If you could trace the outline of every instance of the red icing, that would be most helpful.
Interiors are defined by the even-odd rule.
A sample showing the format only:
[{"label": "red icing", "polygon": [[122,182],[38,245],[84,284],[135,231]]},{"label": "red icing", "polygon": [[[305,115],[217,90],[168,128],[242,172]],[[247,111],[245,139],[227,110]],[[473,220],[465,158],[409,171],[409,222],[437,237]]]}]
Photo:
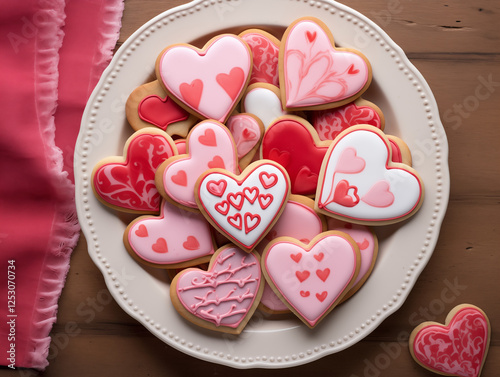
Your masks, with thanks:
[{"label": "red icing", "polygon": [[249,33],[243,35],[242,38],[249,46],[252,52],[253,58],[253,66],[250,80],[250,84],[261,82],[272,84],[279,87],[278,63],[279,59],[279,46],[274,44],[269,38],[259,33]]},{"label": "red icing", "polygon": [[160,197],[155,184],[155,172],[159,165],[168,158],[174,155],[172,147],[165,137],[158,135],[144,133],[133,138],[127,147],[125,163],[108,163],[101,166],[95,171],[93,182],[96,192],[104,201],[115,206],[135,211],[150,212],[157,212],[160,208]]},{"label": "red icing", "polygon": [[179,88],[181,94],[184,101],[188,104],[195,109],[199,107],[200,102],[203,89],[203,83],[200,79],[196,79],[189,83],[182,83]]},{"label": "red icing", "polygon": [[148,237],[148,232],[146,227],[143,224],[138,227],[138,228],[135,232],[138,237]]},{"label": "red icing", "polygon": [[353,207],[358,204],[359,200],[359,196],[357,194],[357,188],[354,186],[350,186],[346,180],[341,180],[337,185],[334,192],[333,201],[343,206],[348,207]]},{"label": "red icing", "polygon": [[272,203],[274,198],[273,198],[272,194],[262,194],[258,196],[258,200],[260,207],[264,210]]},{"label": "red icing", "polygon": [[326,268],[323,270],[318,269],[316,272],[316,275],[324,282],[325,282],[330,274],[330,269],[328,268]]},{"label": "red icing", "polygon": [[166,240],[163,238],[158,238],[155,244],[152,245],[153,252],[154,251],[158,253],[166,253],[168,252],[168,248]]},{"label": "red icing", "polygon": [[435,324],[423,327],[416,335],[412,345],[415,358],[421,363],[432,370],[448,375],[453,375],[467,377],[478,377],[486,354],[489,341],[489,330],[488,322],[483,313],[474,307],[464,307],[456,313],[446,326]]},{"label": "red icing", "polygon": [[323,159],[327,151],[328,147],[323,147],[317,146],[310,132],[302,123],[297,120],[291,119],[283,119],[274,123],[267,129],[262,142],[262,152],[263,158],[273,160],[281,164],[287,171],[290,177],[292,193],[297,194],[310,195],[315,193],[318,180],[319,173]]},{"label": "red icing", "polygon": [[238,210],[241,210],[242,207],[244,202],[244,196],[242,192],[237,192],[239,193],[229,193],[227,197],[227,199],[232,206]]},{"label": "red icing", "polygon": [[259,176],[259,179],[265,189],[268,189],[274,186],[278,181],[278,177],[273,173],[270,174],[266,172],[262,172]]},{"label": "red icing", "polygon": [[228,216],[227,219],[228,223],[232,226],[239,230],[242,230],[242,217],[240,213],[237,213],[233,216]]},{"label": "red icing", "polygon": [[396,163],[402,163],[403,161],[401,151],[398,145],[394,140],[390,139],[389,138],[389,142],[391,147],[392,156],[391,154],[391,160]]},{"label": "red icing", "polygon": [[230,206],[228,202],[224,200],[223,202],[217,203],[214,207],[216,210],[218,212],[225,216],[229,212]]},{"label": "red icing", "polygon": [[183,170],[181,170],[171,177],[171,178],[174,183],[180,186],[187,186],[187,175],[185,171]]},{"label": "red icing", "polygon": [[245,213],[244,217],[245,231],[247,234],[253,230],[259,225],[261,221],[261,217],[257,214]]},{"label": "red icing", "polygon": [[302,283],[304,281],[309,278],[310,274],[310,272],[306,270],[304,271],[296,271],[296,276],[298,280]]},{"label": "red icing", "polygon": [[216,82],[220,85],[233,101],[237,98],[244,84],[245,78],[245,74],[242,68],[238,67],[231,68],[230,74],[221,73],[216,76]]},{"label": "red icing", "polygon": [[291,254],[290,256],[292,259],[293,260],[297,263],[299,263],[302,257],[302,254],[300,253],[296,253],[298,254]]},{"label": "red icing", "polygon": [[200,246],[200,244],[196,237],[194,236],[188,236],[186,241],[183,243],[183,247],[187,250],[198,250]]},{"label": "red icing", "polygon": [[217,155],[218,156],[214,156],[212,160],[208,162],[207,166],[209,167],[207,168],[218,168],[225,169],[225,165],[224,161],[221,157]]},{"label": "red icing", "polygon": [[164,130],[166,130],[169,125],[173,123],[183,121],[187,119],[189,115],[185,110],[178,105],[171,99],[167,96],[163,99],[156,95],[146,96],[138,105],[138,116],[144,121],[154,125]]},{"label": "red icing", "polygon": [[211,181],[207,183],[207,190],[212,194],[221,198],[225,191],[227,186],[227,182],[224,180],[220,180],[218,181]]},{"label": "red icing", "polygon": [[349,104],[333,109],[314,111],[311,114],[311,120],[321,140],[333,140],[341,132],[351,126],[362,124],[367,124],[381,129],[381,119],[378,113],[372,108],[368,106],[358,106],[354,103],[349,103]]},{"label": "red icing", "polygon": [[210,128],[207,128],[204,133],[204,134],[199,136],[198,140],[201,144],[206,146],[213,147],[217,146],[216,137],[214,130]]}]

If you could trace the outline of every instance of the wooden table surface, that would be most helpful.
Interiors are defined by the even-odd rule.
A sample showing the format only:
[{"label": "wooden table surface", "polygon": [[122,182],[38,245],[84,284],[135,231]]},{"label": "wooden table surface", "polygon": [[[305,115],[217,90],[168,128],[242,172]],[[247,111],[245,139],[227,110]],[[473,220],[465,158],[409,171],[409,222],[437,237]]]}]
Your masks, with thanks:
[{"label": "wooden table surface", "polygon": [[[345,4],[361,12],[380,25],[406,53],[412,62],[427,80],[437,100],[450,148],[451,193],[448,209],[434,254],[401,309],[387,319],[368,337],[345,351],[325,357],[309,364],[282,370],[236,370],[190,357],[164,344],[128,315],[111,299],[101,274],[88,255],[86,242],[83,235],[73,254],[66,285],[61,296],[57,322],[53,327],[48,369],[39,375],[48,377],[69,376],[188,376],[204,374],[208,376],[252,376],[258,373],[262,376],[302,376],[306,373],[333,376],[429,376],[434,375],[419,366],[411,358],[405,338],[419,321],[430,320],[443,322],[449,310],[459,303],[472,303],[482,308],[489,316],[492,326],[491,344],[482,376],[498,376],[500,368],[500,301],[498,292],[500,257],[500,36],[500,2],[493,0],[451,0],[447,1],[427,0],[346,0]],[[149,18],[186,1],[163,0],[126,0],[119,45]],[[39,374],[29,370],[13,372],[2,369],[0,376],[34,376]]]}]

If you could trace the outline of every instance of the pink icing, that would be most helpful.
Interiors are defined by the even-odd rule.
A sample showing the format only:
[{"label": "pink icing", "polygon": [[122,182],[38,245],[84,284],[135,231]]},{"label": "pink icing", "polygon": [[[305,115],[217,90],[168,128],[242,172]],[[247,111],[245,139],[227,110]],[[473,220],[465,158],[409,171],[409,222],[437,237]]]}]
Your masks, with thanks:
[{"label": "pink icing", "polygon": [[341,231],[352,237],[359,247],[361,260],[360,261],[360,267],[358,275],[353,284],[353,288],[370,272],[370,268],[375,257],[376,250],[375,246],[376,242],[375,236],[373,233],[367,226],[347,223],[332,218],[328,218],[327,225],[328,230],[334,230]]},{"label": "pink icing", "polygon": [[358,94],[365,86],[369,78],[369,67],[363,58],[352,52],[335,50],[326,32],[317,24],[310,20],[303,20],[292,26],[285,43],[284,58],[284,79],[286,98],[286,106],[290,108],[313,106],[342,101]]},{"label": "pink icing", "polygon": [[437,325],[424,326],[416,335],[413,344],[413,353],[417,360],[428,368],[445,374],[466,377],[475,377],[479,376],[489,342],[489,327],[488,322],[483,313],[473,307],[464,307],[456,313],[447,326]]},{"label": "pink icing", "polygon": [[380,116],[374,109],[368,106],[358,106],[354,103],[349,103],[349,104],[333,109],[321,110],[313,111],[311,115],[313,125],[317,131],[318,135],[321,140],[334,140],[337,135],[344,130],[354,125],[363,124],[368,124],[381,129],[382,125]]},{"label": "pink icing", "polygon": [[190,313],[217,326],[224,326],[232,328],[237,328],[247,315],[252,307],[261,283],[261,274],[259,262],[256,256],[233,246],[229,246],[219,253],[208,272],[190,269],[180,273],[176,287],[176,293],[182,304]]},{"label": "pink icing", "polygon": [[187,153],[186,146],[186,140],[184,139],[178,139],[174,141],[178,151],[179,156],[181,154],[185,154]]},{"label": "pink icing", "polygon": [[237,154],[232,137],[228,129],[220,123],[210,120],[206,120],[201,122],[193,128],[188,137],[188,144],[187,149],[189,154],[185,157],[175,160],[166,167],[163,173],[163,184],[165,191],[170,198],[185,206],[193,208],[197,208],[194,196],[194,188],[196,181],[201,174],[208,169],[217,167],[225,169],[233,173],[238,173]]},{"label": "pink icing", "polygon": [[203,117],[217,120],[221,122],[225,121],[245,87],[252,68],[252,56],[245,42],[237,36],[226,34],[213,39],[207,47],[202,51],[188,45],[174,45],[164,50],[159,63],[159,76],[168,91],[174,96]]},{"label": "pink icing", "polygon": [[356,251],[348,241],[340,235],[327,234],[319,238],[309,250],[305,250],[301,247],[288,241],[274,243],[268,250],[265,256],[265,268],[270,278],[283,297],[310,326],[314,326],[328,311],[332,307],[356,275],[357,259]]},{"label": "pink icing", "polygon": [[277,45],[270,39],[260,33],[248,33],[241,36],[241,37],[249,46],[252,52],[253,58],[253,68],[249,84],[260,82],[272,84],[279,87],[279,72],[278,68],[279,52],[279,45]]},{"label": "pink icing", "polygon": [[111,205],[129,210],[147,212],[157,212],[160,208],[160,196],[155,185],[155,172],[159,165],[167,159],[175,154],[171,141],[160,135],[156,134],[143,133],[133,136],[133,140],[129,142],[124,163],[106,163],[97,169],[93,177],[94,189],[101,198]]},{"label": "pink icing", "polygon": [[214,251],[209,224],[201,214],[186,211],[164,200],[159,217],[153,217],[141,218],[130,227],[127,236],[131,248],[139,257],[147,262],[164,265],[181,263],[212,254]]},{"label": "pink icing", "polygon": [[240,159],[249,153],[257,144],[260,140],[261,136],[261,130],[258,122],[252,116],[245,114],[238,114],[230,117],[227,122],[226,125],[230,130],[235,142],[238,153],[238,157]]},{"label": "pink icing", "polygon": [[[279,219],[263,240],[259,244],[256,249],[261,253],[269,241],[281,236],[288,236],[299,240],[304,243],[309,243],[315,237],[323,231],[323,225],[321,220],[317,213],[313,209],[302,203],[293,200],[289,200],[286,205]],[[284,311],[289,309],[275,294],[266,283],[266,286],[261,301],[268,308],[274,311]]]}]

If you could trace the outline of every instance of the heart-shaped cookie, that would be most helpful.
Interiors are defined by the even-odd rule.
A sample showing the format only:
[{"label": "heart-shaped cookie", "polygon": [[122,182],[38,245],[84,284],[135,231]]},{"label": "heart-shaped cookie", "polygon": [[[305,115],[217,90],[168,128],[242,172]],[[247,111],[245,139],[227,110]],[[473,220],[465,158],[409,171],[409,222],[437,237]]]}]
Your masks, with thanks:
[{"label": "heart-shaped cookie", "polygon": [[249,47],[242,39],[235,35],[229,34],[222,34],[210,40],[201,50],[193,46],[185,44],[178,44],[170,46],[163,50],[157,59],[156,68],[156,74],[167,92],[181,104],[185,109],[202,118],[217,120],[221,122],[225,122],[239,100],[249,80],[252,68],[252,55]]},{"label": "heart-shaped cookie", "polygon": [[212,168],[222,168],[234,173],[239,172],[236,147],[230,132],[225,126],[215,120],[205,120],[196,125],[190,132],[187,139],[187,150],[188,154],[176,156],[165,161],[158,169],[156,176],[156,182],[160,193],[165,198],[183,206],[187,209],[197,208],[194,196],[194,187],[197,179],[205,171]]},{"label": "heart-shaped cookie", "polygon": [[371,125],[379,129],[384,130],[385,120],[381,110],[374,104],[359,97],[357,100],[340,107],[326,110],[317,110],[311,112],[311,123],[318,133],[320,140],[334,140],[336,136],[346,129],[354,125],[365,124]]},{"label": "heart-shaped cookie", "polygon": [[475,377],[479,376],[486,358],[490,341],[490,323],[485,313],[478,307],[467,304],[461,304],[451,310],[447,317],[444,325],[434,322],[425,322],[416,327],[410,335],[410,351],[416,362],[435,373],[448,376]]},{"label": "heart-shaped cookie", "polygon": [[316,208],[325,214],[352,222],[364,224],[381,225],[401,221],[411,216],[420,208],[424,194],[424,186],[417,172],[408,165],[391,162],[392,147],[383,132],[374,127],[368,126],[354,126],[340,134],[329,148],[322,165],[316,198]]},{"label": "heart-shaped cookie", "polygon": [[238,334],[242,331],[258,305],[264,285],[262,279],[259,257],[253,253],[248,253],[230,244],[217,250],[211,260],[208,271],[192,268],[182,271],[173,279],[170,289],[170,293],[173,305],[180,314],[190,321],[202,327],[223,332]]},{"label": "heart-shaped cookie", "polygon": [[259,118],[267,129],[274,120],[288,113],[282,109],[282,107],[279,88],[276,87],[270,84],[254,84],[249,86],[246,91],[241,102],[242,104],[242,111],[253,114]]},{"label": "heart-shaped cookie", "polygon": [[256,29],[248,29],[238,35],[249,45],[252,52],[253,60],[253,65],[252,72],[249,84],[260,83],[268,83],[277,86],[279,85],[279,73],[278,66],[280,41],[272,35],[262,30]]},{"label": "heart-shaped cookie", "polygon": [[225,235],[246,250],[252,250],[271,228],[277,220],[285,207],[290,191],[290,185],[287,173],[281,166],[271,161],[265,160],[252,163],[238,176],[222,169],[212,169],[201,175],[196,185],[195,191],[196,201],[200,210],[218,231]]},{"label": "heart-shaped cookie", "polygon": [[313,127],[306,121],[300,117],[288,115],[280,118],[271,123],[265,133],[262,141],[261,152],[262,158],[266,159],[270,159],[282,164],[289,174],[291,183],[291,189],[293,194],[312,195],[316,192],[319,174],[323,160],[331,141],[320,141]]},{"label": "heart-shaped cookie", "polygon": [[200,213],[188,212],[164,200],[159,217],[143,216],[136,219],[127,227],[124,233],[124,244],[131,255],[140,262],[154,267],[169,268],[177,268],[196,265],[200,263],[208,262],[214,251],[213,243],[209,224]]},{"label": "heart-shaped cookie", "polygon": [[157,213],[160,209],[160,203],[161,197],[155,185],[155,173],[158,167],[167,159],[177,154],[177,150],[171,137],[162,131],[150,127],[136,132],[128,139],[124,147],[124,157],[109,157],[102,160],[94,167],[92,174],[92,188],[97,198],[104,204],[116,210],[135,213]]},{"label": "heart-shaped cookie", "polygon": [[358,247],[352,238],[343,232],[329,231],[321,234],[314,238],[309,244],[305,244],[291,238],[277,238],[269,243],[262,256],[262,268],[267,281],[278,295],[299,318],[309,327],[314,327],[335,307],[352,285],[358,274],[359,268],[359,251]]},{"label": "heart-shaped cookie", "polygon": [[372,76],[370,62],[357,50],[335,47],[332,34],[326,25],[319,20],[311,17],[305,17],[295,21],[286,30],[281,43],[280,54],[280,88],[282,92],[283,108],[288,110],[293,109],[321,109],[341,106],[356,99],[367,89],[370,84]]},{"label": "heart-shaped cookie", "polygon": [[262,122],[255,115],[243,113],[230,116],[226,124],[232,135],[237,149],[240,167],[243,170],[251,161],[259,147],[264,133],[264,128]]}]

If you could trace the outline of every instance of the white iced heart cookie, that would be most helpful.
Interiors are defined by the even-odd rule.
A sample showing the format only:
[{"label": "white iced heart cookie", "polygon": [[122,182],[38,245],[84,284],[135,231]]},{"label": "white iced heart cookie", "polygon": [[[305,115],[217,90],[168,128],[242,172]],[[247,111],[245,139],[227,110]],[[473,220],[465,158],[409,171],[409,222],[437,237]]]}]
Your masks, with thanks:
[{"label": "white iced heart cookie", "polygon": [[290,191],[290,182],[286,171],[278,164],[268,160],[264,160],[250,164],[238,177],[223,169],[211,169],[200,176],[195,188],[196,201],[200,210],[216,229],[246,250],[252,250],[267,233],[278,219],[286,204]]},{"label": "white iced heart cookie", "polygon": [[320,178],[316,195],[316,208],[324,214],[353,222],[375,225],[381,225],[404,220],[414,214],[420,208],[424,195],[424,188],[423,183],[417,172],[409,166],[391,161],[391,149],[390,144],[383,132],[373,127],[363,126],[355,126],[340,134],[330,147],[323,162]]},{"label": "white iced heart cookie", "polygon": [[271,84],[259,83],[257,84],[253,84],[249,86],[242,100],[242,107],[243,111],[248,113],[253,114],[259,118],[267,129],[274,120],[289,113],[283,110],[281,101],[279,88]]}]

